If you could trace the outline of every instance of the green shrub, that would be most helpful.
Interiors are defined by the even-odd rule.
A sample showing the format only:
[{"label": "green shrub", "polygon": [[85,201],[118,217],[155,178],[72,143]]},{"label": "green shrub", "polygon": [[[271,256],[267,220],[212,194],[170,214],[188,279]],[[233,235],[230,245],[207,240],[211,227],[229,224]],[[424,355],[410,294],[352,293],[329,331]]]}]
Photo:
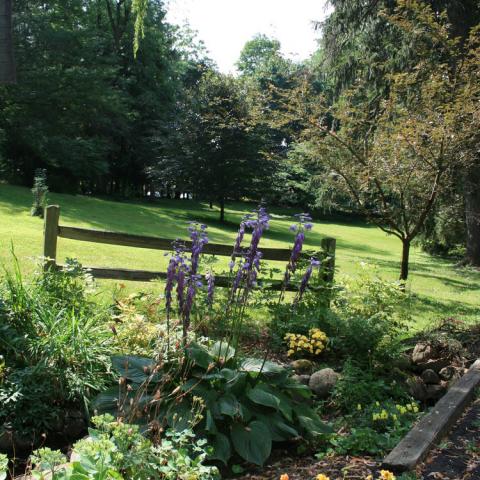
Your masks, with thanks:
[{"label": "green shrub", "polygon": [[198,480],[212,480],[219,479],[218,468],[204,465],[206,459],[205,440],[197,440],[189,429],[181,432],[167,431],[160,445],[155,446],[139,432],[138,426],[116,422],[112,416],[105,415],[92,419],[96,429],[90,429],[89,437],[76,443],[73,448],[74,461],[65,466],[66,457],[59,452],[44,448],[36,451],[30,460],[35,466],[32,472],[32,478],[39,480],[44,480],[48,478],[52,480],[118,480],[125,479],[148,480],[154,478],[161,480],[175,480],[179,479]]},{"label": "green shrub", "polygon": [[23,279],[16,261],[13,272],[6,272],[0,287],[0,344],[4,358],[0,383],[0,423],[17,432],[27,434],[33,431],[47,431],[50,423],[67,406],[86,409],[90,398],[104,388],[110,380],[111,334],[107,324],[108,313],[90,300],[87,292],[90,286],[79,265],[72,261],[65,272],[39,272],[27,281]]},{"label": "green shrub", "polygon": [[327,350],[336,360],[350,358],[357,363],[369,366],[387,364],[401,354],[403,350],[401,343],[407,329],[408,321],[408,295],[398,282],[387,281],[378,276],[375,270],[363,264],[361,274],[355,278],[346,277],[328,290],[331,308],[325,302],[324,290],[319,294],[313,290],[307,293],[301,302],[293,308],[289,305],[278,303],[271,305],[272,321],[270,327],[271,335],[275,346],[286,350],[285,335],[289,333],[306,335],[311,328],[318,328],[328,336]]}]

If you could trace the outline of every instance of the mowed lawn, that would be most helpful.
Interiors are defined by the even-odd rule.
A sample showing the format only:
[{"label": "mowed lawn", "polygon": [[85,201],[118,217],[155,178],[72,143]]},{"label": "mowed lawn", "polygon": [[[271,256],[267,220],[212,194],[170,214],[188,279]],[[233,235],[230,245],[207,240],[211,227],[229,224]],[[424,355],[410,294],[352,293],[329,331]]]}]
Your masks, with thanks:
[{"label": "mowed lawn", "polygon": [[[49,203],[61,205],[60,224],[170,238],[186,238],[188,221],[198,220],[207,224],[211,242],[233,244],[238,224],[244,214],[254,207],[242,203],[228,204],[226,212],[226,224],[218,223],[218,209],[210,210],[207,204],[184,200],[161,200],[154,204],[142,203],[114,202],[97,198],[56,194],[49,194]],[[412,308],[416,328],[421,328],[440,318],[455,317],[473,321],[480,321],[480,272],[469,269],[457,269],[452,262],[432,257],[414,247],[411,257],[411,273],[408,286],[414,297]],[[399,270],[400,244],[397,238],[386,236],[377,228],[363,224],[352,224],[327,221],[315,221],[314,230],[308,234],[306,245],[308,249],[318,249],[322,237],[331,236],[337,238],[337,275],[356,275],[363,262],[377,266],[381,275],[389,279],[397,279]],[[0,262],[7,266],[11,265],[10,247],[13,246],[25,273],[32,271],[35,258],[42,254],[42,235],[43,221],[30,216],[31,194],[29,189],[0,184]],[[84,265],[119,267],[153,270],[165,270],[167,259],[164,252],[59,239],[58,260],[62,263],[66,257],[76,258]],[[289,247],[293,236],[289,229],[294,211],[272,209],[271,227],[262,241],[263,246]],[[155,284],[149,285],[137,284],[128,288],[160,288]],[[112,289],[112,282],[104,281],[99,284],[104,290]],[[226,260],[218,263],[215,268],[222,271],[226,264]]]}]

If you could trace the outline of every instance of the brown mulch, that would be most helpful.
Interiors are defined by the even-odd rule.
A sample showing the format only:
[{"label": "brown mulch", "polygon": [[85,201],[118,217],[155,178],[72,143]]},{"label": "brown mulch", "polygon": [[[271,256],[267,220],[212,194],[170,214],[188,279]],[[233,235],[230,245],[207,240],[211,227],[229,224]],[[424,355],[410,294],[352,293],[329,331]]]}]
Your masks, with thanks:
[{"label": "brown mulch", "polygon": [[424,479],[441,480],[480,480],[480,398],[473,403],[473,404],[464,414],[459,420],[446,439],[437,448],[432,451],[423,464],[419,466],[418,472]]},{"label": "brown mulch", "polygon": [[378,462],[369,457],[337,456],[327,457],[321,460],[311,456],[296,457],[284,456],[266,466],[257,468],[237,477],[230,477],[239,480],[279,480],[282,474],[288,474],[290,480],[313,480],[318,474],[322,473],[330,478],[330,480],[363,480],[369,475],[374,474],[379,471],[380,466]]}]

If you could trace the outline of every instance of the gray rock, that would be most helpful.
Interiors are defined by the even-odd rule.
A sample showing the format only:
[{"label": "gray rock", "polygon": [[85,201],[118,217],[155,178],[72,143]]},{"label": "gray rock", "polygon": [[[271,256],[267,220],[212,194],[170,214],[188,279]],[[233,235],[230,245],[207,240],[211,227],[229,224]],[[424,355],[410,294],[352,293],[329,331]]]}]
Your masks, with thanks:
[{"label": "gray rock", "polygon": [[339,374],[330,368],[325,368],[312,374],[309,381],[309,388],[320,398],[327,398],[332,391],[335,385],[339,378]]},{"label": "gray rock", "polygon": [[411,395],[417,400],[423,402],[430,400],[437,400],[443,396],[446,391],[446,388],[444,384],[426,384],[421,377],[410,377],[407,381],[408,388]]},{"label": "gray rock", "polygon": [[433,358],[434,353],[431,344],[421,342],[416,344],[412,353],[412,359],[413,363],[417,364],[424,363]]},{"label": "gray rock", "polygon": [[446,357],[444,358],[439,358],[430,360],[425,363],[419,364],[417,366],[421,371],[429,369],[433,370],[438,373],[439,371],[450,364],[450,359]]},{"label": "gray rock", "polygon": [[451,366],[447,366],[441,369],[439,372],[440,377],[444,380],[449,380],[453,378],[453,377],[456,373],[456,368],[450,365]]},{"label": "gray rock", "polygon": [[426,385],[426,387],[427,399],[432,400],[438,400],[445,394],[447,390],[445,386],[441,385],[436,385],[430,384],[432,385]]},{"label": "gray rock", "polygon": [[407,381],[408,390],[412,397],[419,401],[424,402],[428,399],[428,395],[426,386],[423,380],[419,377],[410,377]]},{"label": "gray rock", "polygon": [[313,369],[313,362],[307,359],[297,359],[299,360],[294,360],[291,364],[291,366],[297,374],[304,374],[311,373]]},{"label": "gray rock", "polygon": [[293,375],[292,378],[293,379],[299,383],[306,385],[309,385],[310,375],[303,374],[301,375]]},{"label": "gray rock", "polygon": [[422,372],[421,377],[425,384],[439,384],[441,380],[440,376],[433,370],[431,369],[427,369]]}]

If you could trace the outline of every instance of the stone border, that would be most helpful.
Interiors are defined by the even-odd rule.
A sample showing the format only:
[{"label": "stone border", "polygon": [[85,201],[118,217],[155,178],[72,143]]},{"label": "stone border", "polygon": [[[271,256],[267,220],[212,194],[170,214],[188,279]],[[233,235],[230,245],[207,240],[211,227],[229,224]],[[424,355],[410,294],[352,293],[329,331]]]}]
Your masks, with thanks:
[{"label": "stone border", "polygon": [[382,467],[397,472],[413,470],[418,463],[424,459],[431,447],[435,445],[448,431],[458,419],[473,398],[475,389],[480,383],[480,359],[477,359],[465,375],[461,377],[435,405],[428,414],[421,419],[400,442],[383,461]]}]

